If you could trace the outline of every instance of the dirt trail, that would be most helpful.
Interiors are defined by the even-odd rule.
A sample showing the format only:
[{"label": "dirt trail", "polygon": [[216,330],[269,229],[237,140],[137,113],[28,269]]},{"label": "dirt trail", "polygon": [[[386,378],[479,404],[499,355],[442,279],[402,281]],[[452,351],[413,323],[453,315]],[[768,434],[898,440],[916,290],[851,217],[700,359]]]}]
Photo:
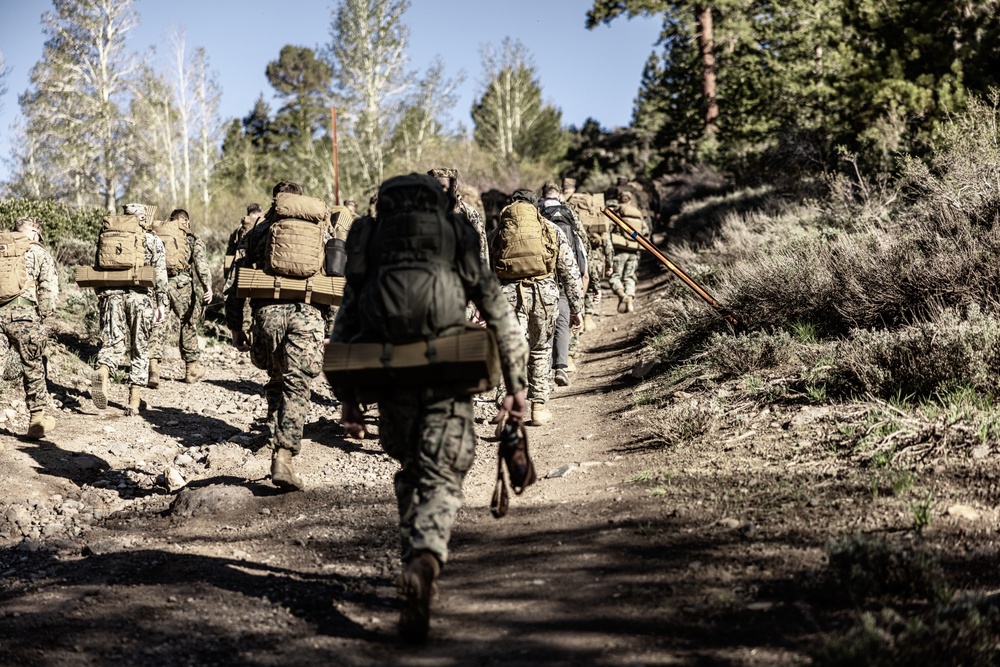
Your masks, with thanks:
[{"label": "dirt trail", "polygon": [[[841,612],[826,605],[816,581],[827,539],[859,528],[906,532],[910,520],[907,499],[871,496],[866,475],[836,456],[837,413],[833,407],[731,400],[728,412],[679,446],[663,446],[658,418],[729,397],[732,387],[692,386],[646,404],[653,385],[628,374],[642,355],[639,324],[667,277],[648,267],[635,315],[615,316],[609,299],[598,331],[586,336],[574,384],[553,394],[553,424],[528,431],[540,475],[571,465],[567,475],[543,480],[512,501],[509,516],[497,522],[487,511],[496,469],[489,406],[478,404],[480,448],[442,577],[428,647],[403,647],[395,637],[396,530],[391,478],[395,467],[372,438],[359,442],[343,438],[335,405],[320,382],[298,466],[309,488],[305,493],[278,494],[266,480],[268,457],[253,452],[259,444],[253,421],[266,411],[258,391],[263,375],[224,344],[206,350],[207,380],[194,386],[169,380],[149,396],[152,404],[138,419],[120,416],[126,388],[118,385],[110,408],[99,414],[85,397],[85,369],[68,362],[49,365],[66,408],[50,441],[35,443],[11,436],[24,430],[26,415],[4,425],[0,468],[0,664],[65,665],[544,665],[800,664],[818,634],[844,623]],[[965,550],[968,586],[997,585],[983,537],[997,535],[996,482],[978,491],[969,479],[990,479],[995,453],[974,465],[958,464],[941,477],[937,492],[980,504],[985,518],[977,525],[946,519],[934,526],[940,539]],[[184,491],[170,492],[156,481],[172,467],[187,480]],[[181,363],[168,362],[166,376],[180,377]]]}]

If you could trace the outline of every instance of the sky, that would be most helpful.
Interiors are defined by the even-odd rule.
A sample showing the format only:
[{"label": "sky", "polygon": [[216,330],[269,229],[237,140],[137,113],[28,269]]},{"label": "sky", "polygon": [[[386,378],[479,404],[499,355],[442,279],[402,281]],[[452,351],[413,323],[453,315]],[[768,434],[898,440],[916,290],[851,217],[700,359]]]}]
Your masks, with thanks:
[{"label": "sky", "polygon": [[[607,128],[629,125],[643,67],[659,36],[660,22],[652,19],[621,19],[588,32],[584,20],[593,0],[413,0],[403,20],[410,27],[408,52],[411,69],[424,71],[437,54],[445,60],[447,76],[466,74],[450,122],[471,128],[470,108],[483,89],[480,49],[484,44],[498,45],[507,35],[520,40],[531,54],[545,101],[561,109],[564,126],[581,125],[590,116]],[[272,90],[265,77],[266,63],[277,58],[283,45],[290,44],[318,49],[328,44],[334,0],[135,0],[141,24],[128,35],[128,47],[151,59],[160,71],[167,71],[171,48],[166,36],[171,28],[184,28],[189,53],[202,46],[223,90],[220,111],[223,119],[245,117],[261,93],[271,100]],[[0,0],[0,51],[4,54],[9,73],[5,80],[8,90],[0,101],[0,182],[10,177],[11,126],[19,114],[17,97],[28,89],[30,68],[41,58],[44,41],[40,17],[53,6],[50,0]],[[155,57],[148,51],[155,44],[161,45]]]}]

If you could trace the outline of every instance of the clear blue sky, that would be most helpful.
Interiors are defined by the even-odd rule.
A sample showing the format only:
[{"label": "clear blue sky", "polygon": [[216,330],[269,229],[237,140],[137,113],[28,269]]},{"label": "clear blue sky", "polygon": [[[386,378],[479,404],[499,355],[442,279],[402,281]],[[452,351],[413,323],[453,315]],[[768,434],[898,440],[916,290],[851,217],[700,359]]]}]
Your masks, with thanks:
[{"label": "clear blue sky", "polygon": [[[409,55],[412,68],[423,70],[437,54],[444,57],[449,77],[464,69],[466,75],[451,121],[471,128],[470,107],[482,88],[480,46],[511,36],[521,40],[532,54],[545,100],[562,109],[564,125],[580,125],[590,116],[607,128],[628,125],[644,64],[658,38],[660,22],[648,19],[623,20],[588,31],[583,25],[592,0],[412,0],[404,19],[410,29]],[[240,2],[217,0],[137,0],[136,5],[142,24],[127,38],[130,49],[145,53],[152,44],[162,44],[157,59],[169,58],[168,28],[175,25],[186,29],[188,51],[203,46],[223,88],[221,111],[223,118],[243,117],[261,92],[269,99],[271,90],[264,73],[267,62],[276,59],[283,45],[292,44],[317,48],[329,43],[333,0],[244,0]],[[6,80],[8,91],[0,100],[0,180],[8,179],[12,124],[19,113],[17,97],[27,89],[29,71],[40,58],[44,41],[39,18],[52,7],[50,0],[0,0],[0,48],[11,71]]]}]

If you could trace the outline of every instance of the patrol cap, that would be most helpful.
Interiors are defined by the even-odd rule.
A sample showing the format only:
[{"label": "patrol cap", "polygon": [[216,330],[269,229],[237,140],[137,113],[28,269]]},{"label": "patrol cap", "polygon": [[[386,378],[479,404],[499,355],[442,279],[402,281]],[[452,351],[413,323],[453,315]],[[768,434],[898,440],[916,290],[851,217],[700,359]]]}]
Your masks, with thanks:
[{"label": "patrol cap", "polygon": [[562,180],[562,184],[563,188],[574,187],[575,189],[576,183],[576,179],[569,177],[564,177]]},{"label": "patrol cap", "polygon": [[555,183],[551,182],[545,182],[542,187],[541,192],[543,196],[550,191],[554,191],[558,193],[560,189]]},{"label": "patrol cap", "polygon": [[534,205],[537,201],[537,196],[535,192],[529,189],[516,189],[511,196],[512,202],[517,201],[523,201]]},{"label": "patrol cap", "polygon": [[43,242],[42,233],[42,222],[39,218],[31,216],[24,216],[16,219],[14,229],[23,232],[27,227],[37,232],[39,242]]},{"label": "patrol cap", "polygon": [[458,170],[454,168],[433,168],[426,173],[435,178],[447,178],[457,180],[458,176]]},{"label": "patrol cap", "polygon": [[147,210],[145,205],[136,203],[124,204],[123,211],[125,215],[136,215],[141,219],[145,219]]}]

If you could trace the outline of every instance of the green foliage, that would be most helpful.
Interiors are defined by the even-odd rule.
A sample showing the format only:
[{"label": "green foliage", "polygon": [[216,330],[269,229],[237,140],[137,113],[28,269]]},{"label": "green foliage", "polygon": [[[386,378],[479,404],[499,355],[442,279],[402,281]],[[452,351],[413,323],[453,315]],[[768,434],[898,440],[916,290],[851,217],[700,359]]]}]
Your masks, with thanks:
[{"label": "green foliage", "polygon": [[3,199],[0,202],[0,229],[12,229],[16,220],[21,217],[29,216],[39,218],[43,223],[43,237],[47,243],[57,245],[77,239],[92,243],[96,242],[103,218],[107,213],[101,208],[86,208],[75,210],[64,204],[53,200]]},{"label": "green foliage", "polygon": [[844,597],[861,607],[872,601],[882,601],[920,599],[935,602],[945,602],[951,598],[952,593],[936,556],[931,552],[918,546],[898,548],[892,546],[882,538],[859,534],[849,538],[833,541],[827,546],[828,564],[826,583],[831,594]]}]

